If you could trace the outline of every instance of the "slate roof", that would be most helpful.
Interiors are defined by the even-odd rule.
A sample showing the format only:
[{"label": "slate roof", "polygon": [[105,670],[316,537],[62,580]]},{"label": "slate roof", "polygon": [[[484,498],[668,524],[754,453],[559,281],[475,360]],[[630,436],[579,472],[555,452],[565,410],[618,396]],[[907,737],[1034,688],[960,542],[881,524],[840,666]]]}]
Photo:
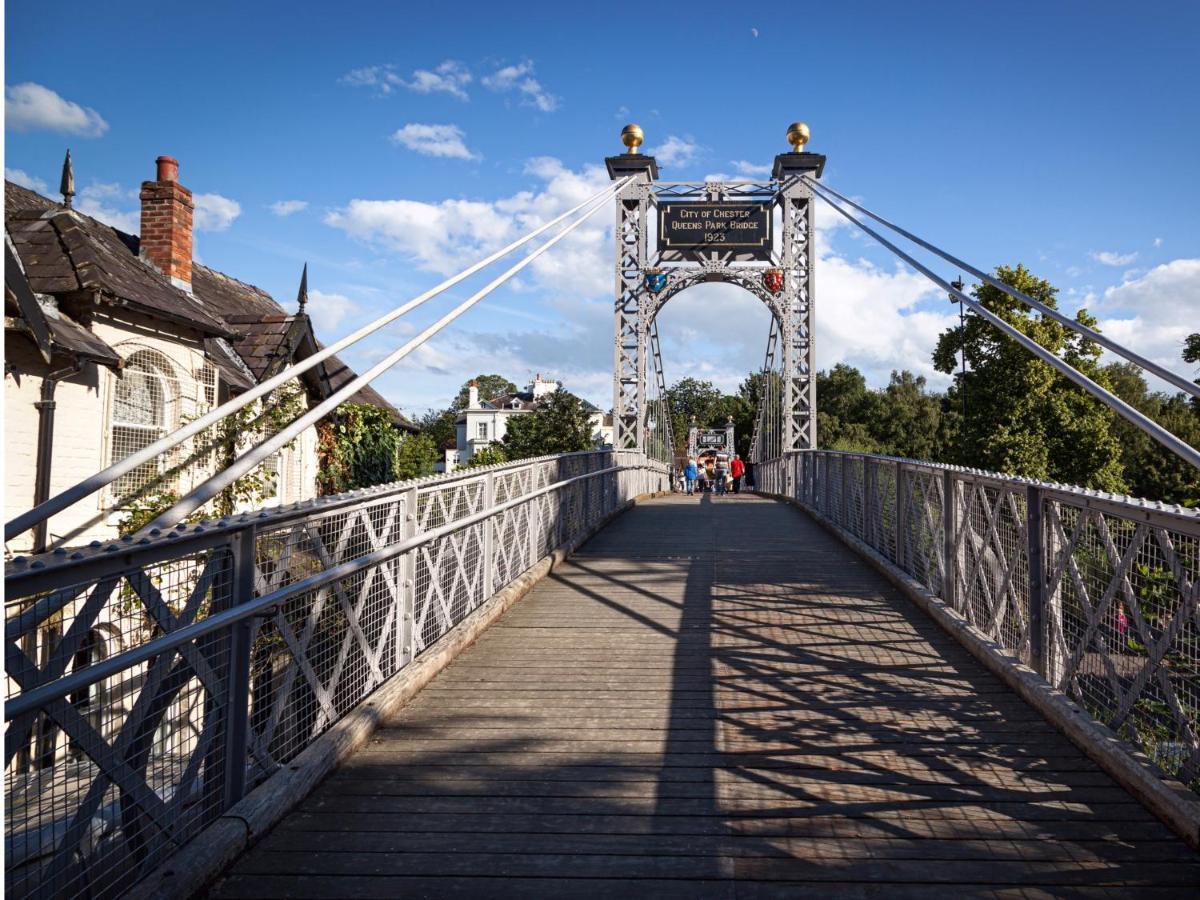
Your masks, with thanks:
[{"label": "slate roof", "polygon": [[40,294],[69,295],[100,292],[103,300],[128,305],[144,313],[216,336],[229,334],[225,325],[205,309],[202,303],[174,285],[137,257],[138,239],[80,213],[63,209],[30,190],[5,182],[6,227],[33,290]]},{"label": "slate roof", "polygon": [[[5,181],[5,223],[8,234],[24,268],[29,285],[35,293],[91,303],[93,293],[99,292],[103,301],[130,306],[150,316],[190,327],[204,334],[206,353],[234,391],[244,391],[294,358],[303,358],[319,346],[307,317],[290,314],[265,291],[193,261],[192,295],[178,288],[138,257],[139,239],[76,211],[68,211],[38,193]],[[83,353],[118,358],[114,350],[64,313],[50,331]],[[315,368],[305,381],[323,397],[357,376],[336,355]],[[385,409],[399,428],[419,430],[370,385],[353,394],[351,401]]]}]

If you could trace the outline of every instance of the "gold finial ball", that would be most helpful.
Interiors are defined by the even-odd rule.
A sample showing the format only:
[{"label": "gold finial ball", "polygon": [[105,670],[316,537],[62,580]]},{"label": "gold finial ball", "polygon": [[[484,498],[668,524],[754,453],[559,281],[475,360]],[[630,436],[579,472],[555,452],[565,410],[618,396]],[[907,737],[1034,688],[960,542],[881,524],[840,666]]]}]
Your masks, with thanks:
[{"label": "gold finial ball", "polygon": [[637,153],[639,147],[644,143],[644,133],[642,129],[639,125],[630,123],[626,125],[621,132],[621,140],[629,153]]},{"label": "gold finial ball", "polygon": [[794,122],[787,128],[787,139],[794,152],[800,152],[804,146],[810,140],[810,130],[806,123],[800,122]]}]

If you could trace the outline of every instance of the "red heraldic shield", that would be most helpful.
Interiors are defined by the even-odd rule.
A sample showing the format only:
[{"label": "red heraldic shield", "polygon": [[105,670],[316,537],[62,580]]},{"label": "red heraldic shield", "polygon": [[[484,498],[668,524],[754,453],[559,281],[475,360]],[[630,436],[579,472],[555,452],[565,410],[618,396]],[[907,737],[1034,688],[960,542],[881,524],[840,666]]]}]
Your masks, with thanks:
[{"label": "red heraldic shield", "polygon": [[781,292],[784,286],[784,272],[780,269],[769,269],[763,274],[762,278],[764,286],[773,294],[777,294]]}]

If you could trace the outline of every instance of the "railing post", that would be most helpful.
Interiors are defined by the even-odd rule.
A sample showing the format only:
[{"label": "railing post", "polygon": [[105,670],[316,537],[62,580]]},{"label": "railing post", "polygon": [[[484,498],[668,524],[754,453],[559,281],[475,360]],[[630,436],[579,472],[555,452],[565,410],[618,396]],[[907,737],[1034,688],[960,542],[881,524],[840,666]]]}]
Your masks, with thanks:
[{"label": "railing post", "polygon": [[[397,569],[397,576],[400,582],[401,609],[396,612],[396,667],[397,671],[411,662],[414,657],[415,638],[414,631],[416,604],[416,549],[402,554]],[[418,520],[417,488],[413,487],[407,490],[403,496],[404,512],[401,531],[401,540],[405,541],[417,534]]]},{"label": "railing post", "polygon": [[[249,702],[253,620],[243,619],[231,625],[229,671],[227,683],[224,761],[225,774],[224,809],[229,809],[245,795],[249,740]],[[227,601],[229,609],[252,600],[255,583],[256,551],[256,528],[251,525],[244,528],[235,536],[231,546],[232,567],[231,594]],[[213,606],[226,606],[220,602]]]},{"label": "railing post", "polygon": [[1029,582],[1029,629],[1030,667],[1044,677],[1047,673],[1044,648],[1046,593],[1046,571],[1044,550],[1042,492],[1036,485],[1028,485],[1026,496],[1026,527]]},{"label": "railing post", "polygon": [[[482,550],[484,563],[482,596],[479,602],[484,602],[494,594],[494,539],[495,523],[491,515],[482,522],[483,528],[483,545]],[[494,474],[491,470],[484,475],[484,487],[483,508],[489,512],[495,508],[495,497]]]},{"label": "railing post", "polygon": [[957,583],[956,535],[957,527],[957,503],[954,471],[948,468],[943,471],[943,500],[942,517],[943,539],[943,574],[942,599],[951,609],[959,609],[956,597]]},{"label": "railing post", "polygon": [[875,539],[876,532],[875,511],[876,500],[875,467],[872,460],[864,456],[863,467],[864,490],[863,495],[863,540],[870,546],[878,548],[878,543]]},{"label": "railing post", "polygon": [[839,459],[840,486],[839,511],[842,530],[849,530],[848,498],[847,457],[843,455]]},{"label": "railing post", "polygon": [[908,475],[902,463],[896,462],[896,562],[899,568],[907,572],[909,529],[908,531],[909,506]]}]

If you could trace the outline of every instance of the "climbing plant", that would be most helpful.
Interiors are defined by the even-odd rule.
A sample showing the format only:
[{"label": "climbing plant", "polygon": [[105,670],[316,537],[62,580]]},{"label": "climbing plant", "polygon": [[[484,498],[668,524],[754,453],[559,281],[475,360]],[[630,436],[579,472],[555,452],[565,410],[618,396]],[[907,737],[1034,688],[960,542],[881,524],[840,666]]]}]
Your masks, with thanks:
[{"label": "climbing plant", "polygon": [[[277,433],[303,413],[306,404],[304,391],[294,382],[282,386],[259,401],[240,408],[193,438],[191,452],[157,481],[155,489],[130,498],[122,504],[126,514],[119,527],[121,534],[135,533],[180,499],[177,490],[163,485],[169,478],[196,467],[215,472],[225,469],[247,450]],[[229,515],[241,506],[257,507],[274,495],[278,488],[276,471],[261,463],[220,492],[213,500],[184,520],[195,521],[207,517]],[[184,416],[180,424],[184,425],[193,420]],[[284,448],[290,448],[295,444],[292,440]]]}]

